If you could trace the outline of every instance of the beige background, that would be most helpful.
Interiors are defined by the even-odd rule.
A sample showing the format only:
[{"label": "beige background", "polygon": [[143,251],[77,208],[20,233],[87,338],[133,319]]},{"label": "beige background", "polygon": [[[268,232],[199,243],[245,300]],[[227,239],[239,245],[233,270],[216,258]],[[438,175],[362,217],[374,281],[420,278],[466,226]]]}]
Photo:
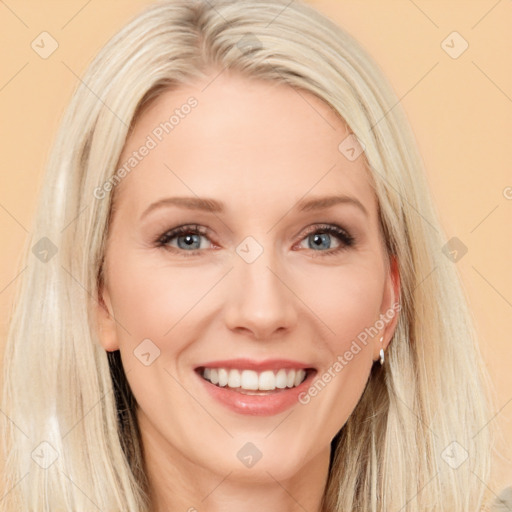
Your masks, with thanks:
[{"label": "beige background", "polygon": [[[510,334],[512,315],[512,179],[510,150],[512,143],[512,0],[312,0],[311,2],[349,31],[374,57],[389,78],[409,117],[427,167],[428,179],[448,237],[457,236],[468,248],[467,254],[456,264],[464,283],[481,337],[482,350],[496,387],[498,408],[489,422],[502,428],[504,437],[497,450],[503,456],[495,458],[496,491],[512,483],[512,462],[504,457],[512,458],[512,346]],[[2,237],[0,259],[0,347],[3,347],[16,279],[21,269],[18,259],[20,251],[29,231],[46,158],[62,113],[88,62],[123,23],[150,2],[146,0],[44,0],[1,0],[0,5],[0,44],[3,50],[0,71],[0,139],[2,143],[0,182],[0,226]],[[30,45],[44,30],[58,42],[58,49],[46,59],[41,58]],[[470,45],[458,58],[452,58],[443,47],[453,54],[462,48],[464,40]],[[441,44],[454,30],[460,34]]]}]

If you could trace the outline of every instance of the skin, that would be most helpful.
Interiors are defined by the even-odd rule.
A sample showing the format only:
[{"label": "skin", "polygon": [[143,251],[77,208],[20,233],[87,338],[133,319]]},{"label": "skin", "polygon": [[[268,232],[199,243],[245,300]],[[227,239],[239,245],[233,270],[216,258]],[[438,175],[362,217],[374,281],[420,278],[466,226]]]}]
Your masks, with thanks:
[{"label": "skin", "polygon": [[[288,358],[308,362],[322,375],[347,350],[360,332],[371,326],[399,300],[399,278],[395,259],[388,260],[378,222],[377,202],[362,156],[350,162],[337,148],[349,132],[344,122],[322,101],[303,90],[300,95],[290,87],[225,73],[219,77],[163,93],[139,118],[119,160],[124,163],[154,129],[193,95],[199,103],[115,188],[115,206],[105,256],[105,281],[98,310],[101,342],[106,351],[120,350],[127,378],[139,405],[137,412],[155,511],[173,510],[244,511],[319,511],[328,473],[330,443],[357,405],[381,346],[386,349],[395,327],[398,314],[385,325],[322,391],[306,405],[298,404],[276,416],[253,416],[237,414],[211,398],[192,370],[203,362],[238,357],[257,359]],[[225,203],[225,212],[216,213],[166,206],[140,217],[153,202],[172,196],[209,197]],[[193,256],[186,253],[183,234],[167,244],[173,247],[158,247],[153,241],[170,229],[183,224],[198,224],[208,229],[207,236],[199,235],[200,247]],[[346,202],[317,211],[295,212],[297,200],[332,194],[355,196],[364,206],[368,214]],[[308,226],[336,223],[357,239],[354,245],[326,255],[345,243],[330,234],[316,246],[313,239],[322,229],[307,231]],[[249,235],[263,247],[263,253],[250,265],[236,253],[236,247]],[[142,340],[150,338],[161,354],[147,367],[133,353]],[[264,456],[249,469],[236,456],[245,442],[253,442]]]}]

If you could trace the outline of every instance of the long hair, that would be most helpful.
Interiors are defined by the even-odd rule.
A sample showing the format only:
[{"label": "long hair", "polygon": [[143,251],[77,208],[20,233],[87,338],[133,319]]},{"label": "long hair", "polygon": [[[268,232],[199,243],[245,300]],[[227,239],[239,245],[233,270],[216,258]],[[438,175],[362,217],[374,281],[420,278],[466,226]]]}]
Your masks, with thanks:
[{"label": "long hair", "polygon": [[103,277],[102,265],[115,187],[104,187],[115,175],[124,143],[138,117],[161,92],[225,70],[280,83],[315,94],[343,119],[364,149],[364,161],[378,199],[380,226],[385,236],[387,253],[397,258],[401,282],[401,313],[382,368],[375,364],[358,405],[332,441],[331,461],[322,509],[331,512],[447,511],[451,512],[483,510],[487,502],[492,450],[491,416],[494,398],[491,381],[485,369],[460,277],[445,248],[447,242],[430,195],[417,145],[399,101],[378,66],[350,35],[307,4],[285,0],[165,0],[152,4],[125,26],[103,47],[85,72],[64,115],[48,164],[30,237],[25,248],[25,268],[12,316],[5,354],[2,416],[7,485],[1,507],[8,511],[92,510],[138,512],[151,509],[133,398],[118,353],[107,354],[101,346],[94,314]]}]

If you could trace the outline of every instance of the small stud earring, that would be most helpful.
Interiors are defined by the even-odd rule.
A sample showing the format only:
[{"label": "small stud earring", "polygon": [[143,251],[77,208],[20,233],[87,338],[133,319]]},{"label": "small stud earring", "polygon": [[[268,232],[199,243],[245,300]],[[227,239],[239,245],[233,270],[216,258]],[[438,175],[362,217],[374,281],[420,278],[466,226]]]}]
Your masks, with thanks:
[{"label": "small stud earring", "polygon": [[[380,361],[381,367],[384,363],[385,359],[384,351],[382,347],[380,350]],[[381,337],[380,340],[381,344],[383,341],[383,337]]]}]

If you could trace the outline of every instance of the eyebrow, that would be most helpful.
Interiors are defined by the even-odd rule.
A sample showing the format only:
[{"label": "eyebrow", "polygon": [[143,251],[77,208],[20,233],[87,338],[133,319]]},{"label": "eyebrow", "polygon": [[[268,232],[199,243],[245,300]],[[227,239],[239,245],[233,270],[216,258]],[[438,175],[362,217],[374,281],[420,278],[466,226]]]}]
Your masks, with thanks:
[{"label": "eyebrow", "polygon": [[[151,212],[157,209],[168,206],[176,206],[186,209],[204,211],[212,213],[223,213],[225,209],[224,203],[211,198],[187,197],[171,197],[161,199],[151,204],[141,215],[141,220]],[[344,195],[337,195],[335,196],[320,196],[298,201],[294,208],[298,212],[327,209],[338,204],[348,204],[358,207],[366,216],[370,215],[365,207],[357,198]]]}]

